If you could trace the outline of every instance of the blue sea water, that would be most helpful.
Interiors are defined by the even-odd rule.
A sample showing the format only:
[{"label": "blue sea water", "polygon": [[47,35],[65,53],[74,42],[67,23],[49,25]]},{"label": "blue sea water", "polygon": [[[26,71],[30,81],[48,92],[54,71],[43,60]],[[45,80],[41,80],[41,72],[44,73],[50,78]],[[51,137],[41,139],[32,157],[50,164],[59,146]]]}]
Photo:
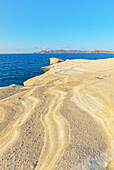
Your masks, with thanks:
[{"label": "blue sea water", "polygon": [[93,60],[109,58],[114,58],[114,54],[88,54],[83,53],[81,54],[0,54],[0,87],[5,86],[11,85],[12,84],[23,85],[23,82],[30,78],[34,77],[35,76],[40,75],[44,73],[45,72],[41,71],[41,67],[43,67],[49,65],[49,58],[53,57],[58,58],[65,59],[63,60],[70,59],[88,59]]}]

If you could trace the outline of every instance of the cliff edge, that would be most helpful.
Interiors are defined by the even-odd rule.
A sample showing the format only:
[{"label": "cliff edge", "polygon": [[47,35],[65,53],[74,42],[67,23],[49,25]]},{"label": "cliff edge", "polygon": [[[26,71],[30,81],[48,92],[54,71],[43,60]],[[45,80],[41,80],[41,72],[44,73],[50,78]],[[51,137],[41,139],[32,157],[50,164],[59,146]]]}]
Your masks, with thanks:
[{"label": "cliff edge", "polygon": [[24,86],[17,86],[1,87],[0,90],[0,161],[0,169],[13,169],[20,170],[26,169],[30,170],[34,169],[39,170],[71,170],[108,169],[114,169],[113,160],[114,121],[114,59],[92,60],[86,60],[80,59],[78,60],[69,60],[49,66],[49,71],[42,75],[30,79],[24,82]]}]

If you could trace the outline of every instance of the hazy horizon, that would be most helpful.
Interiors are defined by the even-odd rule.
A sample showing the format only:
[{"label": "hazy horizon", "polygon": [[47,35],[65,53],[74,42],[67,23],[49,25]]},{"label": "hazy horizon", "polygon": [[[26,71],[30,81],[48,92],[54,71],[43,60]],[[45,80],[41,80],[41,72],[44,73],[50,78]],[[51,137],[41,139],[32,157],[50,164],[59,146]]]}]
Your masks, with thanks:
[{"label": "hazy horizon", "polygon": [[[48,51],[55,50],[53,51],[60,50],[67,50],[65,51],[73,50],[73,51],[76,49],[68,49],[70,50],[62,49],[54,49],[46,50],[45,49],[41,50],[32,52],[0,52],[0,54],[29,54],[38,53],[42,51]],[[81,52],[86,51],[84,52],[89,51],[108,51],[106,52],[110,51],[108,52],[114,52],[114,50],[103,50],[105,49],[100,50],[96,49],[90,50],[79,50],[81,49],[75,51],[83,51]]]}]

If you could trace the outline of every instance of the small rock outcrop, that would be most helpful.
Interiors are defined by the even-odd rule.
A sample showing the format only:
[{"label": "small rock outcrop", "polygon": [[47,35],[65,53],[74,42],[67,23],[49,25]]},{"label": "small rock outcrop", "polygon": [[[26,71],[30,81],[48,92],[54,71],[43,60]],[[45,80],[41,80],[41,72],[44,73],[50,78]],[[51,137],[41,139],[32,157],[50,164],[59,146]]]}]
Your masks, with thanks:
[{"label": "small rock outcrop", "polygon": [[63,59],[55,58],[50,58],[50,65],[56,64],[57,63],[64,62],[64,60]]},{"label": "small rock outcrop", "polygon": [[53,67],[55,67],[51,65],[53,65],[61,62],[65,62],[64,61],[63,59],[55,58],[50,58],[50,66],[43,67],[40,69],[44,71],[48,71]]},{"label": "small rock outcrop", "polygon": [[44,71],[49,71],[50,70],[50,66],[45,66],[47,67],[42,67],[41,70]]}]

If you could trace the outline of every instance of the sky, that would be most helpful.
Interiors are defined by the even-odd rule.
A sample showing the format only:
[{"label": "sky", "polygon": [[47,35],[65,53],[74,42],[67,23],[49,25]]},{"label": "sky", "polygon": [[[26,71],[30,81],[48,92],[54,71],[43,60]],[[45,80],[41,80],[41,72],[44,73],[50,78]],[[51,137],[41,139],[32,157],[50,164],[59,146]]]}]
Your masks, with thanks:
[{"label": "sky", "polygon": [[114,51],[114,0],[0,0],[0,53],[28,53],[37,52],[42,50],[59,49],[63,49],[70,50],[68,49],[81,50],[109,50]]}]

